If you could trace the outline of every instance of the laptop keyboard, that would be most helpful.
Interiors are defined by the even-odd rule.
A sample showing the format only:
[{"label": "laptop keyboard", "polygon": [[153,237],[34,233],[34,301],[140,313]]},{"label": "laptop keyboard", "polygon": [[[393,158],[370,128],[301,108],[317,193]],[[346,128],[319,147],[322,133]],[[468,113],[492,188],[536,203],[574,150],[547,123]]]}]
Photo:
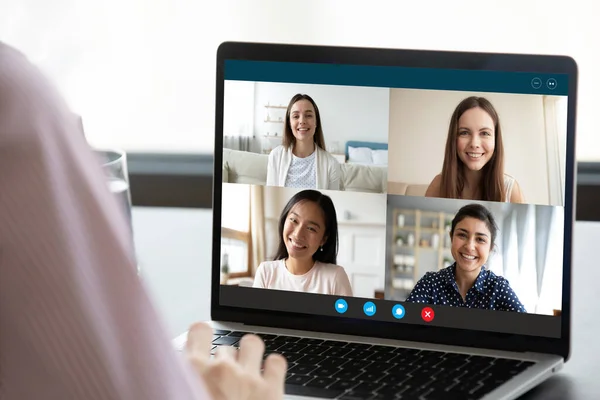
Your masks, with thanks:
[{"label": "laptop keyboard", "polygon": [[[265,341],[265,358],[272,352],[283,354],[289,362],[285,388],[287,394],[345,400],[413,399],[433,400],[438,399],[479,399],[535,363],[517,360],[387,346],[255,333]],[[238,346],[241,337],[250,332],[214,330],[212,354],[220,346]]]}]

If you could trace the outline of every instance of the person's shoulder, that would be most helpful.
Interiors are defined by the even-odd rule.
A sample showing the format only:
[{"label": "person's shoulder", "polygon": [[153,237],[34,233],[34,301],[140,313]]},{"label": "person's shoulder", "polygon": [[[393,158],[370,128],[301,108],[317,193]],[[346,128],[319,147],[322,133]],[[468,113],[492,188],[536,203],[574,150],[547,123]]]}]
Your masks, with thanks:
[{"label": "person's shoulder", "polygon": [[1,59],[0,67],[4,68],[8,68],[10,66],[9,62],[12,63],[18,63],[22,65],[26,65],[29,64],[24,54],[18,50],[0,41],[0,61]]},{"label": "person's shoulder", "polygon": [[514,189],[520,186],[519,185],[517,179],[513,176],[509,174],[505,173],[504,174],[504,182],[505,186],[509,186],[509,185],[513,187],[513,189]]},{"label": "person's shoulder", "polygon": [[[27,143],[29,150],[33,151],[40,146],[44,146],[47,141],[46,134],[59,132],[61,136],[68,136],[62,131],[66,130],[70,132],[79,129],[78,117],[71,113],[66,103],[54,85],[39,68],[35,65],[20,51],[0,41],[0,100],[1,108],[0,123],[8,123],[9,117],[17,121],[21,129],[17,130],[7,130],[0,127],[0,136],[23,143]],[[39,129],[46,124],[39,121],[43,119],[61,122],[63,129]],[[35,113],[36,118],[31,118],[32,113]],[[37,126],[34,121],[38,122]]]},{"label": "person's shoulder", "polygon": [[329,151],[325,150],[318,146],[316,146],[317,150],[317,154],[320,158],[322,157],[327,159],[328,161],[334,165],[339,165],[338,161]]},{"label": "person's shoulder", "polygon": [[448,274],[452,274],[452,270],[450,269],[453,267],[447,267],[436,271],[430,271],[426,272],[423,278],[430,280],[446,277]]},{"label": "person's shoulder", "polygon": [[513,182],[517,180],[511,175],[507,173],[504,173],[504,178],[505,182]]},{"label": "person's shoulder", "polygon": [[38,97],[42,94],[47,92],[50,86],[39,69],[20,51],[0,41],[0,87],[2,87],[2,94],[5,96],[11,96],[11,103],[13,103],[14,99],[23,97],[30,94],[34,97]]},{"label": "person's shoulder", "polygon": [[258,269],[256,270],[261,270],[265,272],[269,272],[273,271],[279,267],[281,267],[283,263],[283,260],[274,260],[272,261],[264,261],[260,263]]},{"label": "person's shoulder", "polygon": [[436,271],[427,271],[419,281],[425,284],[430,284],[439,283],[445,281],[449,276],[453,276],[452,266],[447,267]]},{"label": "person's shoulder", "polygon": [[316,265],[314,266],[318,267],[319,272],[324,274],[328,274],[335,275],[339,273],[346,273],[344,267],[341,266],[336,264],[320,262],[321,261],[316,261]]},{"label": "person's shoulder", "polygon": [[282,155],[280,154],[283,154],[285,150],[285,148],[283,145],[279,145],[274,148],[273,148],[269,154],[270,157],[278,157]]},{"label": "person's shoulder", "polygon": [[492,270],[487,270],[486,273],[488,274],[487,279],[489,285],[490,283],[494,286],[499,287],[505,286],[510,287],[510,285],[509,280],[504,277],[500,275],[495,274]]},{"label": "person's shoulder", "polygon": [[510,198],[506,200],[515,203],[524,203],[525,199],[521,188],[517,180],[512,176],[508,174],[504,173],[504,182],[505,186],[511,187],[510,194]]},{"label": "person's shoulder", "polygon": [[50,94],[53,98],[58,96],[55,88],[36,65],[32,63],[26,55],[19,50],[0,41],[0,79],[0,83],[5,87],[11,87],[16,88],[18,93],[33,91],[36,97],[43,93]]},{"label": "person's shoulder", "polygon": [[9,71],[16,67],[19,67],[23,69],[29,69],[33,67],[33,66],[27,58],[22,52],[17,49],[6,44],[0,41],[0,70],[5,71]]},{"label": "person's shoulder", "polygon": [[428,197],[439,197],[440,193],[441,182],[442,176],[440,173],[433,178],[426,191],[425,196]]}]

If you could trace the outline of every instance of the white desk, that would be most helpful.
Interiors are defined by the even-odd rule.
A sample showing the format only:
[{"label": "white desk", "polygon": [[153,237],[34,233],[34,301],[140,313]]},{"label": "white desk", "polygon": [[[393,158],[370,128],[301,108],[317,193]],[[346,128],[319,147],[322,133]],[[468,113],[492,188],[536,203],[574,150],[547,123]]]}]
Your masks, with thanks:
[{"label": "white desk", "polygon": [[[154,295],[156,303],[163,314],[172,337],[176,337],[187,329],[192,322],[210,319],[210,261],[212,216],[211,210],[134,207],[133,214],[136,244],[144,280]],[[597,253],[600,242],[600,223],[578,222],[575,229],[573,276],[572,355],[563,372],[525,395],[525,399],[596,399],[600,390],[600,380],[596,375],[600,368],[600,319],[597,315],[598,288],[596,283],[600,281],[600,266]]]},{"label": "white desk", "polygon": [[132,211],[136,249],[143,279],[154,295],[157,305],[164,317],[172,338],[186,331],[192,322],[210,319],[210,293],[212,230],[212,215],[210,210],[202,209],[189,209],[134,207]]}]

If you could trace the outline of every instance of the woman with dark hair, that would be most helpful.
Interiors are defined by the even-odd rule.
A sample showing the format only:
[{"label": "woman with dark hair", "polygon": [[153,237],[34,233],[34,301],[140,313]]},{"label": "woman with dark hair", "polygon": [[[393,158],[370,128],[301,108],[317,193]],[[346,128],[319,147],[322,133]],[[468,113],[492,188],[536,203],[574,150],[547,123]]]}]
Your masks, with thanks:
[{"label": "woman with dark hair", "polygon": [[319,109],[313,99],[305,94],[297,94],[290,100],[286,113],[282,144],[273,149],[269,155],[267,173],[267,185],[314,189],[320,189],[341,190],[341,169],[337,160],[330,154],[326,150]]},{"label": "woman with dark hair", "polygon": [[452,257],[456,260],[454,264],[437,272],[427,272],[416,284],[406,301],[418,303],[506,311],[527,312],[505,278],[496,275],[484,267],[494,246],[498,230],[492,213],[484,206],[477,204],[470,204],[461,208],[453,219],[450,232]]},{"label": "woman with dark hair", "polygon": [[278,231],[280,240],[274,260],[261,263],[257,270],[253,287],[347,296],[352,296],[352,289],[347,275],[343,267],[336,265],[338,246],[338,236],[336,211],[332,201],[329,197],[315,190],[304,190],[294,195],[289,201],[281,213]]},{"label": "woman with dark hair", "polygon": [[465,99],[457,106],[451,117],[446,144],[444,161],[441,174],[436,176],[428,187],[425,196],[432,197],[522,203],[524,199],[520,187],[514,177],[504,173],[504,152],[499,117],[493,105],[486,98],[473,96]]}]

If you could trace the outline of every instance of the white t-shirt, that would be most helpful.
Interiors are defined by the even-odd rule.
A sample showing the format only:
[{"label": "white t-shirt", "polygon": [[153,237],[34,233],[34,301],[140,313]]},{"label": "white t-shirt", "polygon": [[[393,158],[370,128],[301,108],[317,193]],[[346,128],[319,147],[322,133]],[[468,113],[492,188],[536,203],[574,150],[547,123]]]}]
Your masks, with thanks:
[{"label": "white t-shirt", "polygon": [[298,157],[292,154],[292,159],[286,179],[285,185],[286,187],[301,188],[310,188],[314,189],[317,187],[316,182],[316,156],[317,152],[316,147],[312,154],[304,158]]},{"label": "white t-shirt", "polygon": [[352,296],[352,288],[348,277],[343,267],[333,264],[322,263],[317,261],[311,269],[306,273],[302,275],[295,275],[289,272],[285,265],[284,260],[262,262],[258,268],[255,277],[253,287],[260,288],[283,290],[345,296]]}]

